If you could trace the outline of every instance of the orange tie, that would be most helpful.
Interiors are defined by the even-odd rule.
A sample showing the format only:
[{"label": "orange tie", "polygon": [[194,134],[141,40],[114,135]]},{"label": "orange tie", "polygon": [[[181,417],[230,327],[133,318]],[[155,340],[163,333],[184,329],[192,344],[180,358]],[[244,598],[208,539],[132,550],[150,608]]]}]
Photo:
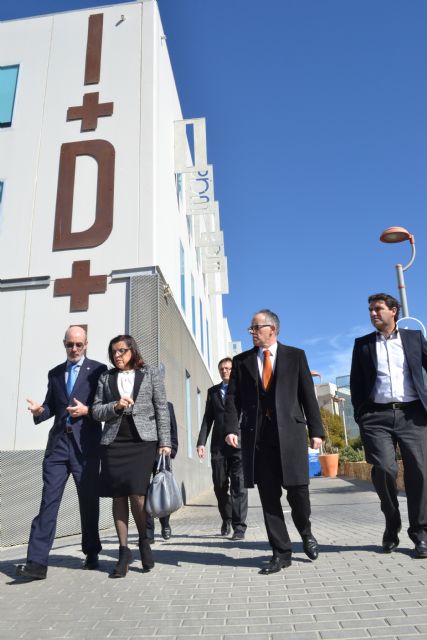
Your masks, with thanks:
[{"label": "orange tie", "polygon": [[266,392],[271,382],[272,376],[273,375],[271,359],[271,352],[267,349],[263,351],[264,357],[263,365],[262,380],[263,387]]}]

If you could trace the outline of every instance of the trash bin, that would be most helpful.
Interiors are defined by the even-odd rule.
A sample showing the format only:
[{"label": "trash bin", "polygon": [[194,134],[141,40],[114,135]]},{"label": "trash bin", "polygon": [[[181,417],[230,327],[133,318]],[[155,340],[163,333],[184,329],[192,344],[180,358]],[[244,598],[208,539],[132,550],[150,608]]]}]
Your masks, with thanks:
[{"label": "trash bin", "polygon": [[309,469],[309,477],[315,477],[321,475],[321,469],[319,459],[319,449],[313,449],[309,447],[308,449]]}]

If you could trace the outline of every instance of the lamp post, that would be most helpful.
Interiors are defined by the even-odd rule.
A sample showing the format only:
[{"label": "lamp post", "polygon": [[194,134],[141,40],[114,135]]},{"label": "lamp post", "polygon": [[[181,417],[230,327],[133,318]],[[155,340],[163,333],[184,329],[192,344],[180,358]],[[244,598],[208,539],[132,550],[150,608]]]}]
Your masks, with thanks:
[{"label": "lamp post", "polygon": [[415,240],[414,235],[402,227],[396,226],[388,228],[383,231],[380,237],[380,241],[387,243],[396,243],[408,240],[411,245],[412,254],[409,263],[404,267],[400,264],[396,264],[396,270],[399,293],[403,317],[409,317],[409,313],[404,278],[404,273],[413,263],[416,255],[415,246]]},{"label": "lamp post", "polygon": [[346,424],[345,413],[344,407],[345,399],[337,395],[333,396],[332,397],[333,402],[338,403],[339,407],[339,413],[343,423],[344,437],[345,441],[345,445],[348,446],[348,441]]}]

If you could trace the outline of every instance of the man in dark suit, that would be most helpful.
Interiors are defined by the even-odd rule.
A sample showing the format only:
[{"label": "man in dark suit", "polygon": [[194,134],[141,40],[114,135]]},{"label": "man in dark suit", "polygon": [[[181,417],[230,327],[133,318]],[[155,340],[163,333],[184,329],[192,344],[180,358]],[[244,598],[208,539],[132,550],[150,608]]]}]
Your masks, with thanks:
[{"label": "man in dark suit", "polygon": [[98,554],[101,549],[98,529],[99,513],[98,479],[99,471],[99,444],[101,436],[101,423],[92,419],[90,409],[97,387],[99,376],[108,368],[99,362],[86,358],[87,339],[85,330],[79,326],[70,326],[65,335],[64,344],[67,356],[67,361],[49,371],[47,395],[42,405],[28,399],[28,406],[36,425],[54,416],[54,423],[50,431],[43,463],[43,487],[41,504],[39,513],[32,522],[26,564],[17,566],[17,575],[33,579],[45,579],[47,574],[48,556],[54,540],[57,517],[65,485],[71,472],[74,479],[78,494],[82,532],[82,549],[86,557],[83,567],[88,570],[98,568]]},{"label": "man in dark suit", "polygon": [[276,572],[291,565],[291,543],[285,523],[281,502],[282,487],[286,488],[294,524],[302,538],[304,551],[312,561],[318,557],[318,544],[311,531],[310,514],[307,427],[312,448],[319,448],[323,435],[323,427],[310,372],[304,351],[277,343],[280,326],[279,316],[267,309],[262,309],[254,315],[249,330],[255,347],[234,357],[225,411],[225,422],[226,442],[232,446],[238,446],[238,430],[240,422],[245,485],[249,487],[258,486],[268,538],[273,551],[273,556],[266,567],[261,569],[260,574],[268,574]]},{"label": "man in dark suit", "polygon": [[230,447],[225,441],[224,420],[225,401],[232,365],[232,359],[227,357],[219,362],[218,369],[223,382],[208,389],[205,411],[197,444],[197,452],[200,459],[204,458],[206,454],[205,445],[212,427],[211,454],[212,478],[219,511],[222,519],[221,536],[229,535],[233,526],[233,540],[244,540],[247,526],[246,521],[248,505],[248,494],[243,481],[242,459],[240,447]]},{"label": "man in dark suit", "polygon": [[[176,418],[173,403],[167,402],[168,406],[170,418],[171,436],[171,452],[170,456],[172,459],[176,456],[178,449],[178,431]],[[172,532],[170,524],[170,515],[159,518],[161,529],[161,534],[164,540],[168,540],[171,538]],[[146,536],[150,543],[153,544],[155,540],[154,537],[155,527],[154,518],[151,514],[147,513]],[[157,465],[157,459],[156,461],[156,467]]]},{"label": "man in dark suit", "polygon": [[371,321],[376,331],[356,339],[353,352],[350,381],[351,394],[355,418],[359,426],[367,462],[372,464],[372,481],[379,497],[385,518],[385,529],[382,542],[383,551],[390,554],[399,544],[398,534],[401,528],[401,520],[397,495],[396,479],[398,468],[396,460],[396,446],[399,446],[403,462],[409,521],[408,535],[415,544],[414,554],[415,558],[427,558],[427,393],[423,378],[423,368],[427,371],[427,343],[420,331],[400,329],[396,324],[399,314],[399,302],[393,297],[382,292],[368,297]]}]

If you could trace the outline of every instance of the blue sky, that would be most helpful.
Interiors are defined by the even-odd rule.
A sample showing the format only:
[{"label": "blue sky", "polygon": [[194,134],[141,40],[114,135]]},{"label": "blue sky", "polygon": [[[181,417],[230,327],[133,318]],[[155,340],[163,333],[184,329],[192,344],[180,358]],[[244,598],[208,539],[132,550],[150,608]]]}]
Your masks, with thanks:
[{"label": "blue sky", "polygon": [[[282,319],[281,341],[305,348],[311,368],[321,372],[324,381],[348,372],[354,337],[370,331],[366,300],[369,293],[385,291],[397,296],[395,264],[410,260],[409,242],[389,246],[378,241],[381,231],[394,224],[406,227],[416,238],[417,258],[406,274],[410,314],[427,324],[427,304],[423,282],[427,264],[427,250],[425,213],[427,206],[427,51],[427,2],[420,0],[403,3],[399,0],[271,0],[267,3],[244,0],[158,0],[184,117],[207,117],[208,159],[214,166],[216,197],[219,201],[229,267],[230,294],[223,299],[233,338],[243,340],[244,348],[251,345],[245,331],[254,310],[267,306],[276,311]],[[0,8],[0,19],[106,4],[68,0],[29,0]]]}]

